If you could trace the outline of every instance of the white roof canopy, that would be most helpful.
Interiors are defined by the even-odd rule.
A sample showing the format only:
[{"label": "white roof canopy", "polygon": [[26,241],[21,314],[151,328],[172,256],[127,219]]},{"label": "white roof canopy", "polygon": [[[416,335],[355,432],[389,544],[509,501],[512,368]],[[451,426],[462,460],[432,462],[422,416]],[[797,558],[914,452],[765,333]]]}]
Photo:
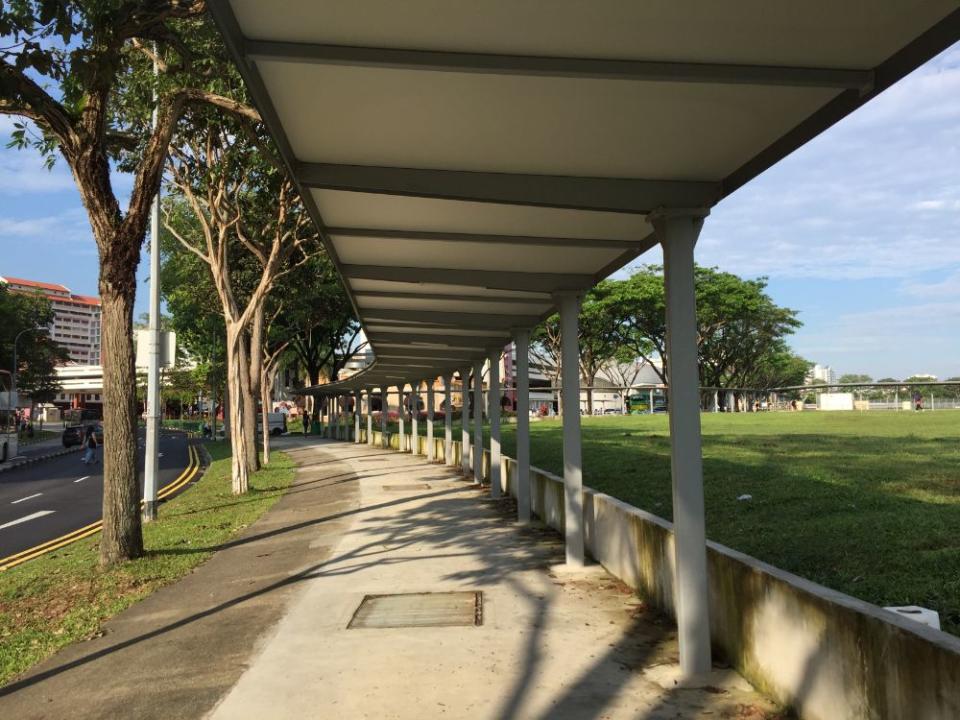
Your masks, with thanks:
[{"label": "white roof canopy", "polygon": [[315,388],[322,393],[419,380],[463,367],[509,341],[511,328],[532,326],[556,310],[554,292],[587,289],[653,246],[651,211],[708,208],[960,38],[960,4],[954,0],[811,0],[804,3],[697,0],[487,0],[475,2],[356,0],[349,2],[213,0],[211,9],[336,263],[378,360],[371,368],[344,382]]}]

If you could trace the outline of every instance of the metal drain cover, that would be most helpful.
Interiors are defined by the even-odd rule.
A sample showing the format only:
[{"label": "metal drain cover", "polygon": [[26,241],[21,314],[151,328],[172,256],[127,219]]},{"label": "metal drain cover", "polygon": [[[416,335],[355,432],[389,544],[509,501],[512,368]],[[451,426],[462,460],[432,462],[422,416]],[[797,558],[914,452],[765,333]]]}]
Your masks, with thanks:
[{"label": "metal drain cover", "polygon": [[482,592],[460,592],[418,593],[378,595],[366,595],[348,625],[348,629],[453,626],[476,626],[482,624]]},{"label": "metal drain cover", "polygon": [[412,483],[410,484],[403,484],[383,485],[382,487],[384,491],[409,491],[430,489],[430,485],[425,483]]}]

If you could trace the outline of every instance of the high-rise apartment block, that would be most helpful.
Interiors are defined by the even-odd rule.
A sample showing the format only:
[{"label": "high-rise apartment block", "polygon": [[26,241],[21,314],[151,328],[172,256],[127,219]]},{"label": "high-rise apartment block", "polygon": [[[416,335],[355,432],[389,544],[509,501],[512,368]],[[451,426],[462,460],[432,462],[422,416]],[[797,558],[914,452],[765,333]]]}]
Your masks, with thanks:
[{"label": "high-rise apartment block", "polygon": [[73,294],[68,288],[62,285],[35,281],[11,277],[0,277],[0,282],[5,283],[11,291],[26,293],[38,293],[50,300],[54,313],[54,319],[50,329],[50,338],[68,351],[72,362],[88,365],[99,365],[101,361],[101,303],[99,298]]}]

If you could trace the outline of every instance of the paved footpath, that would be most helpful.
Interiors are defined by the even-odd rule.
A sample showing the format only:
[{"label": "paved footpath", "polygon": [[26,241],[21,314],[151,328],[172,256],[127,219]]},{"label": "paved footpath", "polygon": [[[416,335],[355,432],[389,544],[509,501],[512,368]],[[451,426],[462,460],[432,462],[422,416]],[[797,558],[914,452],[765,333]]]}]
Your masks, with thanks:
[{"label": "paved footpath", "polygon": [[[765,718],[773,709],[731,670],[717,670],[705,689],[676,688],[676,640],[672,628],[599,568],[571,574],[555,566],[564,558],[559,538],[548,530],[515,526],[510,501],[492,502],[449,469],[406,455],[351,444],[282,440],[301,467],[294,485],[282,501],[243,536],[182,581],[159,592],[107,624],[105,637],[65,650],[21,682],[0,691],[0,718],[209,718],[228,720],[283,718],[391,719],[436,718],[558,719]],[[483,624],[472,626],[347,628],[365,595],[481,591]]]}]

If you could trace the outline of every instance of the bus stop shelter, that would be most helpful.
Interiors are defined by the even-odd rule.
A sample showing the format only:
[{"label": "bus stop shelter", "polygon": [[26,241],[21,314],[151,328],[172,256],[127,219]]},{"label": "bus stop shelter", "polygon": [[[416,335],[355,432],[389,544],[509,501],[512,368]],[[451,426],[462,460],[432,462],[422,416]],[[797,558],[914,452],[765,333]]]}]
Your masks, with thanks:
[{"label": "bus stop shelter", "polygon": [[[515,340],[518,354],[518,462],[521,484],[528,459],[526,366],[530,330],[541,320],[559,311],[563,335],[562,376],[564,406],[579,407],[577,320],[579,299],[593,285],[658,244],[663,247],[667,310],[678,622],[682,671],[691,676],[709,671],[710,657],[694,289],[694,248],[712,206],[959,39],[960,5],[954,0],[887,0],[883,3],[674,0],[596,0],[490,0],[472,3],[370,0],[350,2],[211,0],[211,11],[321,234],[377,358],[369,369],[345,381],[311,389],[316,395],[358,394],[438,377],[473,376],[474,398],[479,398],[481,364]],[[584,562],[579,413],[564,414],[564,463],[567,561],[574,565]]]}]

